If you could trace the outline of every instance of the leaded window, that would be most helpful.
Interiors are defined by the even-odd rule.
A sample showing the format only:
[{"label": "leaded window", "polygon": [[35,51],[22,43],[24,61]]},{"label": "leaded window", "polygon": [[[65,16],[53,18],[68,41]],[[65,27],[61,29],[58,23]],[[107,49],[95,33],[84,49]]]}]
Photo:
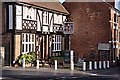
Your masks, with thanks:
[{"label": "leaded window", "polygon": [[62,37],[61,35],[53,35],[53,51],[61,51],[61,47]]},{"label": "leaded window", "polygon": [[23,29],[27,29],[32,30],[30,29],[35,30],[37,29],[37,22],[36,21],[28,20],[23,20]]},{"label": "leaded window", "polygon": [[22,53],[35,52],[35,34],[23,33],[22,36]]}]

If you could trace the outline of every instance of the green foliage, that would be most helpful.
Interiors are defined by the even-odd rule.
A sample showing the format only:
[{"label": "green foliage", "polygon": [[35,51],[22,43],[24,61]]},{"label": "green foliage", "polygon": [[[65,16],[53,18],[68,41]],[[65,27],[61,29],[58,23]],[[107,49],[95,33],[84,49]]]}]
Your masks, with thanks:
[{"label": "green foliage", "polygon": [[19,64],[22,65],[22,61],[24,57],[25,58],[25,62],[26,64],[33,63],[36,61],[36,54],[33,52],[31,52],[26,54],[22,54],[17,58],[19,59],[17,59]]}]

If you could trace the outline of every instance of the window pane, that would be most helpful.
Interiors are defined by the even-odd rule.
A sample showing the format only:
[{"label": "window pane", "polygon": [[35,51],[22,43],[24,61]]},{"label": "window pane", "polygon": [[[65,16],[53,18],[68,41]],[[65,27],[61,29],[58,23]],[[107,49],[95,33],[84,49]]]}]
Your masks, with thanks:
[{"label": "window pane", "polygon": [[34,42],[34,35],[32,33],[32,42]]},{"label": "window pane", "polygon": [[34,44],[32,44],[32,51],[34,51]]},{"label": "window pane", "polygon": [[61,47],[60,43],[59,42],[59,50],[61,50],[60,46]]},{"label": "window pane", "polygon": [[52,46],[52,50],[54,50],[54,43]]},{"label": "window pane", "polygon": [[28,42],[28,34],[26,34],[26,42]]},{"label": "window pane", "polygon": [[59,42],[57,45],[57,50],[59,50]]},{"label": "window pane", "polygon": [[29,33],[29,42],[31,42],[31,35]]},{"label": "window pane", "polygon": [[22,34],[22,42],[24,42],[24,34]]},{"label": "window pane", "polygon": [[28,52],[28,44],[26,44],[26,52]]},{"label": "window pane", "polygon": [[59,36],[57,36],[57,41],[55,42],[59,42]]},{"label": "window pane", "polygon": [[54,44],[54,50],[56,50],[56,44]]},{"label": "window pane", "polygon": [[29,52],[32,52],[31,48],[31,44],[29,44]]},{"label": "window pane", "polygon": [[22,52],[24,52],[24,44],[22,44]]}]

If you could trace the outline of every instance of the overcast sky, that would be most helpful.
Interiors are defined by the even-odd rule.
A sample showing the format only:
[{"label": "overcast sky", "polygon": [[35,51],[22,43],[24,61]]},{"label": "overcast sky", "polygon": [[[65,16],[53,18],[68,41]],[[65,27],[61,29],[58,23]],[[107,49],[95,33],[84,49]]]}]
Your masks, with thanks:
[{"label": "overcast sky", "polygon": [[116,7],[119,11],[120,9],[120,0],[116,0],[115,8]]},{"label": "overcast sky", "polygon": [[62,3],[66,0],[58,0]]}]

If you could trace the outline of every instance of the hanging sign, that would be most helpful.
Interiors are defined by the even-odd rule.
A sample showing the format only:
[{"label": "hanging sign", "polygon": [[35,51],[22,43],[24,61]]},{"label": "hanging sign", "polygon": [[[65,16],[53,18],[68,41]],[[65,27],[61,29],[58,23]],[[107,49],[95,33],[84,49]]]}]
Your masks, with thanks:
[{"label": "hanging sign", "polygon": [[64,34],[73,34],[74,32],[74,26],[73,22],[64,22],[63,30]]}]

